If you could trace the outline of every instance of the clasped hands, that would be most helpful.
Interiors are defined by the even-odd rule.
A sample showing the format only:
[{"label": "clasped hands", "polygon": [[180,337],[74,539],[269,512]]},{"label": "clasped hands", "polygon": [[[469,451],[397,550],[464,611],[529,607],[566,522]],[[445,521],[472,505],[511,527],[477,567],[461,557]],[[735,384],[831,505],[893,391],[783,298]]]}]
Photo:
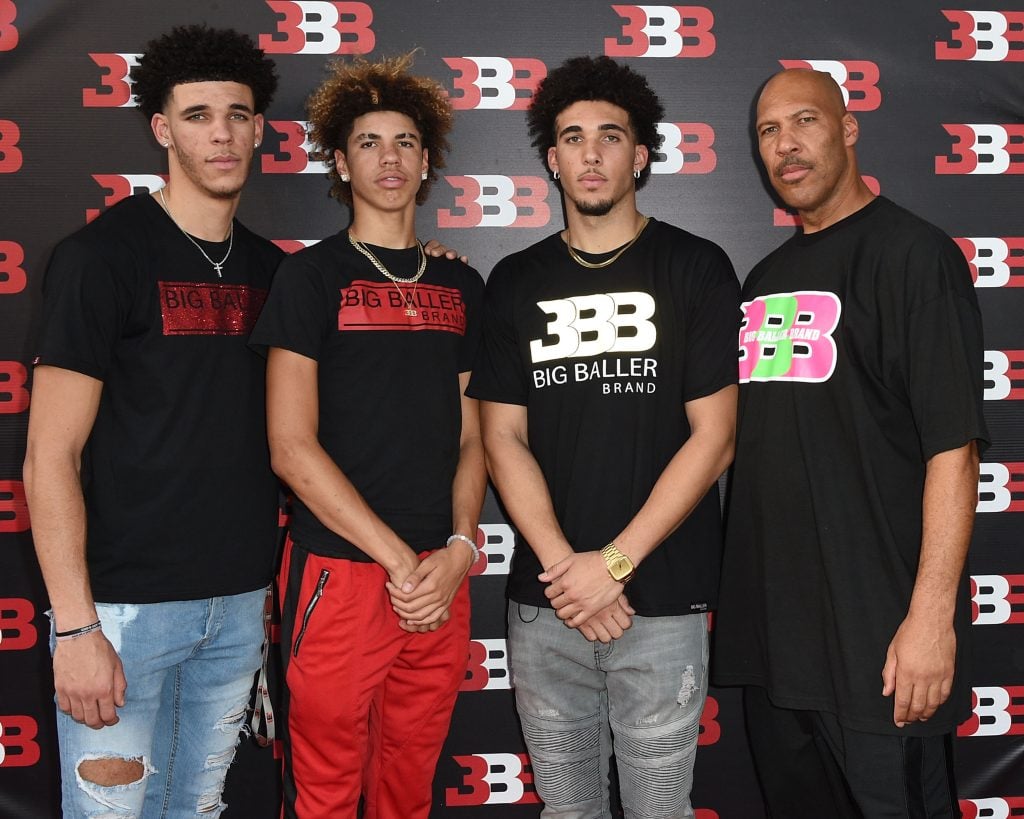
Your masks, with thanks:
[{"label": "clasped hands", "polygon": [[608,643],[620,637],[632,625],[632,617],[635,613],[623,591],[623,584],[611,578],[604,559],[599,551],[572,554],[554,564],[537,577],[540,581],[548,584],[545,594],[552,604],[558,617],[569,627],[577,629],[587,640]]},{"label": "clasped hands", "polygon": [[469,548],[456,545],[438,549],[420,561],[410,550],[411,559],[400,569],[391,573],[386,588],[390,596],[392,607],[399,619],[399,627],[406,631],[419,633],[435,631],[446,623],[450,616],[449,607],[472,564],[473,555]]}]

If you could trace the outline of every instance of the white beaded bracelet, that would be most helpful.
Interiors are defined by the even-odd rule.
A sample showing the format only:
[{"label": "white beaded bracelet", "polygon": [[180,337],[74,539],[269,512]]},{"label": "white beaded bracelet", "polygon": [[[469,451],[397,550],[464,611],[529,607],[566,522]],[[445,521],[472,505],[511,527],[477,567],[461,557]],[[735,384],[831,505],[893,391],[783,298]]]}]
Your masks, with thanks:
[{"label": "white beaded bracelet", "polygon": [[471,565],[475,565],[478,561],[480,557],[480,551],[474,540],[465,535],[456,533],[450,536],[446,542],[446,547],[450,546],[456,540],[462,541],[468,544],[472,550],[473,554],[473,560]]}]

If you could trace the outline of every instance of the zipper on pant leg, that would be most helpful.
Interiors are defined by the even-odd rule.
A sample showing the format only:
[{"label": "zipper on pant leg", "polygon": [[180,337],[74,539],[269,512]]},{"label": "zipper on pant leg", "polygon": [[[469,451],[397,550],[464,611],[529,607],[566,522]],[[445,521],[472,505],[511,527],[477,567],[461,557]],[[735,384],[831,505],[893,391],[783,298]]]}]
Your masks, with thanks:
[{"label": "zipper on pant leg", "polygon": [[300,630],[294,642],[292,651],[293,657],[297,657],[299,650],[300,644],[307,629],[311,617],[316,606],[321,598],[330,575],[330,570],[326,569],[322,569],[314,592],[304,612]]}]

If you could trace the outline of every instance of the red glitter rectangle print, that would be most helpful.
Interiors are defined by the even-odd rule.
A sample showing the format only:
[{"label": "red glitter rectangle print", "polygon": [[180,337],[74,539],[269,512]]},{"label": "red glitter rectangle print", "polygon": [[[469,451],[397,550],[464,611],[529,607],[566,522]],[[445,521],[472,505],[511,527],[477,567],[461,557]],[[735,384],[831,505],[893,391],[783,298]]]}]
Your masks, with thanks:
[{"label": "red glitter rectangle print", "polygon": [[229,284],[160,281],[158,284],[164,335],[238,335],[249,334],[268,295],[266,290],[245,285]]}]

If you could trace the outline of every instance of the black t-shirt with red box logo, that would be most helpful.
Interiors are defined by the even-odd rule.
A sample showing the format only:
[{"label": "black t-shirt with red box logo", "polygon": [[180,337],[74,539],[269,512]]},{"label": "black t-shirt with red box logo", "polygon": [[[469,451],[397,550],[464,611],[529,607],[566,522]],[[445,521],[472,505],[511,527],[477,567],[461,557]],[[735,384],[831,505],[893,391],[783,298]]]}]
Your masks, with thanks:
[{"label": "black t-shirt with red box logo", "polygon": [[[261,317],[251,337],[252,345],[290,350],[318,362],[319,443],[378,515],[417,552],[440,548],[452,531],[452,484],[460,453],[461,415],[460,373],[471,371],[479,337],[483,283],[477,271],[455,260],[429,258],[425,273],[415,285],[391,283],[350,244],[344,231],[288,257],[282,264]],[[299,499],[295,499],[289,533],[297,544],[316,554],[365,562],[372,559],[358,547],[324,526]],[[416,249],[393,250],[369,246],[385,267],[404,279],[415,274],[419,259]]]},{"label": "black t-shirt with red box logo", "polygon": [[[277,537],[278,488],[270,467],[265,425],[265,362],[247,346],[247,337],[264,301],[282,252],[235,221],[231,251],[221,277],[149,195],[138,195],[122,201],[56,246],[44,277],[44,321],[35,363],[76,371],[104,382],[98,412],[83,455],[82,478],[87,514],[87,558],[94,599],[105,602],[149,603],[245,593],[267,585],[271,581]],[[207,253],[218,261],[229,248],[227,243],[204,243]]]},{"label": "black t-shirt with red box logo", "polygon": [[[683,405],[736,383],[735,335],[738,324],[739,284],[726,254],[715,244],[652,218],[635,244],[609,266],[590,270],[572,260],[561,237],[556,234],[499,262],[488,280],[483,343],[469,393],[482,400],[527,406],[529,445],[543,473],[562,532],[576,551],[598,550],[614,538],[639,511],[663,470],[691,434]],[[631,605],[643,616],[667,616],[705,611],[715,606],[721,547],[719,491],[715,484],[679,528],[640,565],[627,591]],[[514,601],[550,608],[537,575],[543,570],[530,546],[518,536],[507,594]]]},{"label": "black t-shirt with red box logo", "polygon": [[[921,549],[923,491],[928,458],[987,436],[982,407],[982,335],[979,309],[964,255],[944,233],[882,197],[826,230],[794,236],[754,268],[744,286],[744,322],[740,334],[740,410],[736,458],[732,479],[715,654],[716,682],[764,686],[777,707],[828,711],[853,730],[895,734],[892,697],[881,697],[881,674],[889,644],[908,611]],[[970,609],[966,571],[961,583],[957,615],[957,670],[953,695],[928,722],[909,725],[902,732],[921,735],[946,733],[969,713],[968,641]]]}]

